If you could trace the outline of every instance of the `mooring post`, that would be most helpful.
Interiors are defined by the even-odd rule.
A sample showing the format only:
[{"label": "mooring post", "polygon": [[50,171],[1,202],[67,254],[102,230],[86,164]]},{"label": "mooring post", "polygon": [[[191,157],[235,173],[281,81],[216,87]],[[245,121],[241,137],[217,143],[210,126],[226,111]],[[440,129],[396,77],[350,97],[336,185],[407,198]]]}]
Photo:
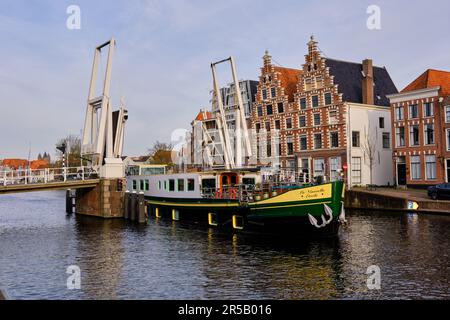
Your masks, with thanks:
[{"label": "mooring post", "polygon": [[7,293],[5,289],[0,287],[0,300],[10,300],[10,298]]},{"label": "mooring post", "polygon": [[144,193],[141,191],[138,196],[138,223],[142,224],[146,223],[146,213],[145,198]]},{"label": "mooring post", "polygon": [[71,191],[69,188],[67,191],[66,189],[66,213],[68,214],[72,214],[73,212],[73,202],[72,198]]},{"label": "mooring post", "polygon": [[131,212],[130,217],[131,221],[135,221],[136,213],[136,209],[137,195],[136,191],[133,191],[131,195]]},{"label": "mooring post", "polygon": [[129,219],[130,215],[130,194],[129,190],[127,190],[125,191],[124,200],[124,217],[126,220]]}]

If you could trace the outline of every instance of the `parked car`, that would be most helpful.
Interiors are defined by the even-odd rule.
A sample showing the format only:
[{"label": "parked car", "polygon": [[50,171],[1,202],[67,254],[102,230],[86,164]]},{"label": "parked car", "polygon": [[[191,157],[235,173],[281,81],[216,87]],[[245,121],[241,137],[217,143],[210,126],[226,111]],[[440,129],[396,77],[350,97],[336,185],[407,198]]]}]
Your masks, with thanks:
[{"label": "parked car", "polygon": [[433,186],[428,187],[428,196],[435,200],[440,199],[450,199],[450,183],[443,183],[445,184],[440,184]]}]

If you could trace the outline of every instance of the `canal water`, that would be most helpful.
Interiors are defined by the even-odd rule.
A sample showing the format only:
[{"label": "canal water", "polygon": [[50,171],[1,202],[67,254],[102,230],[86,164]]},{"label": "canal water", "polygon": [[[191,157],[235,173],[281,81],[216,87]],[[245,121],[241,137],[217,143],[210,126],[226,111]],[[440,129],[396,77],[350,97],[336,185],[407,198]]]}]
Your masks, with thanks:
[{"label": "canal water", "polygon": [[[222,233],[195,225],[151,220],[147,226],[137,226],[120,220],[108,221],[83,218],[65,214],[64,191],[0,196],[0,287],[6,288],[10,296],[17,299],[446,299],[450,298],[450,216],[419,215],[391,213],[348,213],[348,225],[341,229],[337,239],[305,241],[301,239]],[[81,269],[81,289],[69,290],[67,286],[67,268],[74,265]],[[366,270],[374,264],[380,268],[380,289],[368,290]]]}]

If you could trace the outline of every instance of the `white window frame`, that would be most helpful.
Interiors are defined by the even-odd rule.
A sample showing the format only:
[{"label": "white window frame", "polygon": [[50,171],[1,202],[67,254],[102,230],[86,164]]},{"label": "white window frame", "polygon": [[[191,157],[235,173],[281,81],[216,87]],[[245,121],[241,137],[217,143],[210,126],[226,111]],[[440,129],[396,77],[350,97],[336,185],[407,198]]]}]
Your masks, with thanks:
[{"label": "white window frame", "polygon": [[[435,131],[435,127],[433,123],[429,124],[424,124],[424,145],[435,145],[436,138]],[[430,125],[431,125],[433,129],[433,142],[431,143],[429,143],[428,139],[427,130],[427,126]]]},{"label": "white window frame", "polygon": [[[419,115],[418,104],[410,104],[408,107],[408,113],[409,119],[415,119],[419,118]],[[417,109],[417,117],[415,117],[413,118],[411,114],[412,108],[410,107],[413,107],[414,105]]]},{"label": "white window frame", "polygon": [[[353,185],[356,184],[361,184],[362,182],[362,157],[352,157],[351,160],[351,169],[350,173],[351,177],[351,181]],[[358,165],[359,165],[359,170],[355,170],[355,166]],[[354,181],[355,177],[359,179],[360,180],[356,182]],[[359,175],[354,175],[353,173],[355,172],[359,172]],[[359,163],[355,163],[354,160],[359,160]]]},{"label": "white window frame", "polygon": [[[420,145],[420,125],[409,125],[409,147],[419,147]],[[418,143],[416,144],[412,144],[413,140],[414,139],[410,139],[413,137],[413,133],[412,129],[415,127],[417,127],[418,131]]]},{"label": "white window frame", "polygon": [[[434,115],[434,103],[432,102],[426,102],[422,104],[423,110],[423,117],[429,118],[427,117],[433,117]],[[426,105],[429,104],[431,105],[431,115],[426,115]]]},{"label": "white window frame", "polygon": [[[398,121],[404,120],[404,107],[402,106],[398,106],[400,107],[395,107],[395,119]],[[396,111],[400,111],[399,113]],[[401,117],[398,116],[401,115]]]},{"label": "white window frame", "polygon": [[339,174],[338,170],[342,169],[341,168],[341,157],[331,157],[330,159],[329,157],[330,165],[330,181],[334,181],[339,180]]},{"label": "white window frame", "polygon": [[450,105],[446,106],[444,108],[445,116],[444,114],[445,118],[445,123],[450,123],[450,117],[447,118],[447,114],[449,114],[450,116]]},{"label": "white window frame", "polygon": [[[437,170],[436,155],[432,154],[434,155],[425,155],[425,179],[428,180],[436,180],[437,178]],[[429,177],[428,174],[428,169],[427,165],[434,163],[434,177]],[[427,157],[434,157],[434,162],[427,162]]]},{"label": "white window frame", "polygon": [[[421,164],[421,159],[420,155],[413,155],[411,156],[410,157],[410,179],[413,180],[417,181],[422,179],[421,168],[422,162]],[[414,178],[413,175],[413,158],[417,158],[416,157],[419,159],[418,166],[419,166],[419,170],[418,173],[419,173],[418,177]],[[417,162],[414,162],[414,164],[417,164]]]},{"label": "white window frame", "polygon": [[[318,176],[317,173],[321,173],[321,176],[324,176],[326,171],[325,164],[325,159],[323,158],[314,158],[313,161],[313,169],[314,177],[316,177]],[[318,171],[316,169],[316,161],[320,161],[323,167],[322,170]]]},{"label": "white window frame", "polygon": [[[405,127],[403,126],[399,127],[396,127],[395,134],[395,145],[397,148],[401,148],[406,146],[406,140],[405,131]],[[400,128],[403,128],[403,145],[400,144]]]}]

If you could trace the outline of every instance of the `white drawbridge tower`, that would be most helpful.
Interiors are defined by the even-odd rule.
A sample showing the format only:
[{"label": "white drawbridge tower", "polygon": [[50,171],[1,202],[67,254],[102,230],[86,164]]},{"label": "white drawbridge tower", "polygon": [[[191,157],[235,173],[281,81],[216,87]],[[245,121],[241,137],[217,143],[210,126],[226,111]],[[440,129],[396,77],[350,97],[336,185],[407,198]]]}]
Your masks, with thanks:
[{"label": "white drawbridge tower", "polygon": [[[122,178],[124,174],[122,157],[124,137],[125,123],[128,118],[127,112],[122,99],[119,109],[113,113],[110,94],[112,63],[116,43],[113,37],[112,39],[96,48],[94,58],[89,91],[85,122],[83,132],[81,152],[83,157],[91,159],[93,167],[98,171],[101,178]],[[101,49],[109,47],[103,84],[103,91],[99,96],[95,96],[96,84],[101,55]]]},{"label": "white drawbridge tower", "polygon": [[[243,166],[242,159],[244,154],[251,158],[252,152],[245,114],[239,81],[237,74],[235,62],[233,57],[228,58],[211,64],[213,80],[213,104],[216,103],[218,108],[216,115],[216,123],[219,134],[220,140],[222,144],[225,164],[225,168],[228,169],[242,168]],[[234,149],[231,143],[231,137],[227,122],[223,103],[217,78],[216,65],[220,64],[228,61],[230,63],[234,86],[237,103],[235,119],[234,144]],[[206,146],[209,143],[205,142]]]}]

